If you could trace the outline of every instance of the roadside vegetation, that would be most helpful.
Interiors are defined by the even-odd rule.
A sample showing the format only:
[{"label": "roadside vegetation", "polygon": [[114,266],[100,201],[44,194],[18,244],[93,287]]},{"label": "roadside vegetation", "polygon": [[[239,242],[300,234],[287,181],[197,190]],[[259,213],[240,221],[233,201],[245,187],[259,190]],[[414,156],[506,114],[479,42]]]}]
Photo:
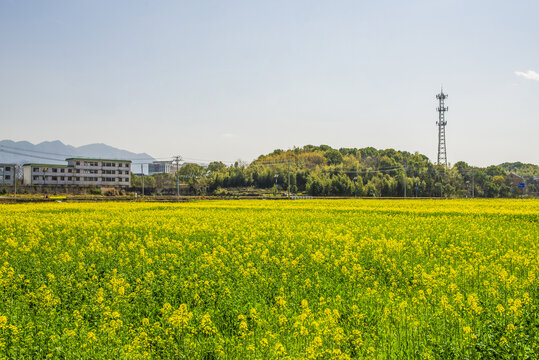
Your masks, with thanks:
[{"label": "roadside vegetation", "polygon": [[[327,145],[316,146],[308,145],[301,148],[295,148],[291,150],[276,150],[270,154],[261,156],[250,164],[239,161],[229,167],[220,162],[212,162],[207,167],[196,164],[187,164],[180,168],[179,179],[183,186],[184,193],[203,195],[233,193],[242,188],[262,189],[267,193],[280,193],[288,191],[315,196],[357,196],[380,197],[403,197],[406,192],[406,197],[495,198],[538,197],[539,193],[539,166],[530,164],[509,163],[483,168],[471,166],[461,160],[449,168],[432,164],[426,156],[392,149],[378,150],[371,147],[362,149],[350,148],[333,149]],[[166,189],[175,189],[176,174],[158,174],[144,177],[145,186],[148,192],[159,193]],[[142,180],[140,176],[133,175],[131,186],[141,188]],[[519,187],[519,183],[527,183],[523,189]],[[510,174],[515,173],[524,178],[516,177]]]}]

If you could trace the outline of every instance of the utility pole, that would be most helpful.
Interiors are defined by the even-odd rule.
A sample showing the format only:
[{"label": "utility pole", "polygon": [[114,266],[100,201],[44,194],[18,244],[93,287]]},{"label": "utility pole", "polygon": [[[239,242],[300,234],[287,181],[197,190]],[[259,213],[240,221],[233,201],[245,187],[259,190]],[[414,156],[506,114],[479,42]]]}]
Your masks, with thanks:
[{"label": "utility pole", "polygon": [[407,178],[406,167],[404,167],[404,198],[408,197],[407,196]]},{"label": "utility pole", "polygon": [[179,198],[179,163],[182,159],[183,158],[179,155],[173,157],[176,164],[176,194]]},{"label": "utility pole", "polygon": [[[354,182],[354,192],[356,199],[357,197],[357,182],[359,175],[359,163],[360,162],[356,163],[356,168]],[[363,182],[361,185],[363,186]]]},{"label": "utility pole", "polygon": [[141,174],[142,180],[141,178],[142,182],[142,196],[144,196],[144,170],[142,162],[141,165]]},{"label": "utility pole", "polygon": [[48,170],[48,168],[42,168],[43,174],[43,184],[42,189],[44,194],[45,190],[43,189],[45,189],[46,177],[46,173]]},{"label": "utility pole", "polygon": [[17,166],[15,163],[14,170],[14,180],[13,178],[14,184],[14,197],[18,196],[17,195]]},{"label": "utility pole", "polygon": [[472,169],[472,198],[474,198],[474,192],[475,188],[474,181],[474,169]]},{"label": "utility pole", "polygon": [[290,200],[290,189],[291,191],[290,182],[290,162],[288,162],[288,197]]},{"label": "utility pole", "polygon": [[443,93],[443,87],[441,93],[436,95],[436,97],[439,101],[439,106],[436,108],[439,113],[439,119],[437,122],[439,132],[438,135],[438,150],[437,165],[445,165],[447,168],[446,144],[445,139],[445,127],[447,123],[445,119],[445,111],[448,111],[448,107],[444,106],[444,100],[449,96]]}]

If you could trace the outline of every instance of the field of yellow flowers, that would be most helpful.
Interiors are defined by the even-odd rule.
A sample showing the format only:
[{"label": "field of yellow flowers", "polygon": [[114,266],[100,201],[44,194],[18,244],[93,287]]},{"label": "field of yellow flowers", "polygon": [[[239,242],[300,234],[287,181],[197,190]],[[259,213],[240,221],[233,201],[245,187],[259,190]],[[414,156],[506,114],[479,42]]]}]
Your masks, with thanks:
[{"label": "field of yellow flowers", "polygon": [[19,359],[389,359],[535,359],[539,358],[539,200],[328,200],[260,201],[239,200],[235,201],[204,201],[180,204],[132,203],[63,203],[0,205],[0,358]]}]

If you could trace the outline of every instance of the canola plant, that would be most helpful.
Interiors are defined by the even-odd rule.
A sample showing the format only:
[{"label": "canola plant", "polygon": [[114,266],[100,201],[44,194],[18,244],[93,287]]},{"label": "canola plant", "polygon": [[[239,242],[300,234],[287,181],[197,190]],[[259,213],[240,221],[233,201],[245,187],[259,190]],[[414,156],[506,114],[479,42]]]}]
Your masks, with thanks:
[{"label": "canola plant", "polygon": [[132,203],[71,203],[0,205],[0,359],[12,359],[384,359],[534,359],[539,355],[539,200],[335,200],[239,201],[206,201],[178,204]]}]

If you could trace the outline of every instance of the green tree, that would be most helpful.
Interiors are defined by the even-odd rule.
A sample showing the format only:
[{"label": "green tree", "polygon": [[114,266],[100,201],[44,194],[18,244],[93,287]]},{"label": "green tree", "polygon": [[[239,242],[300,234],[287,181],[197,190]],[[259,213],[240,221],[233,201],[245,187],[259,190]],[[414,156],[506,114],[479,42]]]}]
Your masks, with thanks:
[{"label": "green tree", "polygon": [[197,164],[191,163],[189,163],[182,166],[179,171],[179,178],[187,182],[195,179],[203,177],[206,173],[206,169],[204,167]]},{"label": "green tree", "polygon": [[212,162],[208,165],[207,170],[209,173],[213,173],[225,171],[227,167],[226,166],[225,164],[220,161],[215,161],[213,162]]},{"label": "green tree", "polygon": [[329,165],[336,165],[341,164],[343,160],[343,155],[338,151],[333,149],[329,149],[331,150],[326,151],[324,155]]}]

